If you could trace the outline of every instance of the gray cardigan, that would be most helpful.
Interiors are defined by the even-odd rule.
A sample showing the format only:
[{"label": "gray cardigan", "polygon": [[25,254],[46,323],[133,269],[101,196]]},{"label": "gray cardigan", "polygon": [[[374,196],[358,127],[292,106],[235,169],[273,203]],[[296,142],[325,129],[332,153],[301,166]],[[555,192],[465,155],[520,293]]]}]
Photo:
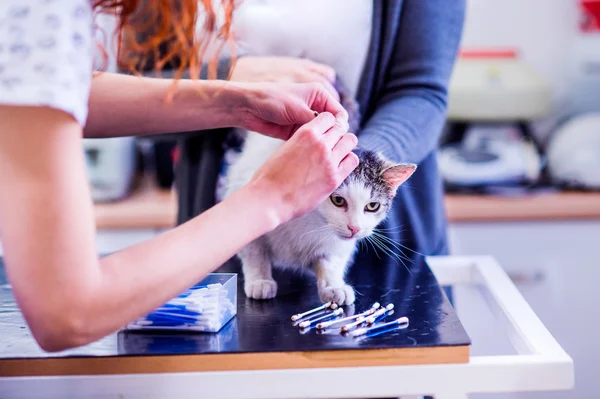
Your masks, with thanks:
[{"label": "gray cardigan", "polygon": [[[438,172],[436,151],[446,116],[448,83],[457,54],[462,32],[465,10],[465,0],[374,0],[372,37],[357,96],[362,113],[361,127],[357,133],[360,147],[382,151],[387,157],[399,162],[414,162],[420,165],[413,176],[400,188],[392,210],[384,226],[390,239],[426,255],[446,254],[448,250],[442,181]],[[186,136],[180,143],[181,156],[177,166],[176,183],[179,194],[178,222],[182,223],[214,205],[215,184],[223,154],[222,144],[228,130]],[[220,73],[225,73],[228,65],[223,62]]]}]

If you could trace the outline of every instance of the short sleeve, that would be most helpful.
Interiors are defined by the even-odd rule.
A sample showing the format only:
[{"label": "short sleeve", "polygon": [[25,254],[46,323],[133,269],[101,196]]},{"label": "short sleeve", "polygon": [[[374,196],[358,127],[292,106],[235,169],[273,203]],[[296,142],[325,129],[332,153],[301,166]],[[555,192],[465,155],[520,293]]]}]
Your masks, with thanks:
[{"label": "short sleeve", "polygon": [[87,118],[89,93],[90,89],[93,64],[93,23],[90,0],[0,0],[0,105],[48,106],[71,114],[83,127]]}]

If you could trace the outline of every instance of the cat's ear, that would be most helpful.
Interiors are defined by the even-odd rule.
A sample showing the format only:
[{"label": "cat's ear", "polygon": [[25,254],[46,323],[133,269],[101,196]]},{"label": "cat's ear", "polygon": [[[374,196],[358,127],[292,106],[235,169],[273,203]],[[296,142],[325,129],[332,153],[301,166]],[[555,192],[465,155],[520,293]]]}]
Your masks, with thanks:
[{"label": "cat's ear", "polygon": [[414,173],[417,168],[417,164],[407,163],[403,163],[394,165],[388,168],[383,171],[382,176],[389,186],[394,194],[401,184],[402,184]]}]

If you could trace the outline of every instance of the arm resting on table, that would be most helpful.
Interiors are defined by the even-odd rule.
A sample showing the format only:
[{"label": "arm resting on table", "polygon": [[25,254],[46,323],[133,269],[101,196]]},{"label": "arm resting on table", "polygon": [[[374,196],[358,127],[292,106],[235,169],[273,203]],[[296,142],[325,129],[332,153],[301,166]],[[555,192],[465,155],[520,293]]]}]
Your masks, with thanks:
[{"label": "arm resting on table", "polygon": [[[0,231],[8,277],[17,301],[35,338],[44,350],[55,351],[88,344],[119,329],[135,318],[151,311],[189,287],[191,282],[198,281],[232,257],[245,244],[274,228],[278,222],[274,207],[264,207],[264,198],[277,197],[272,193],[261,193],[256,186],[248,186],[196,218],[155,238],[99,259],[95,247],[94,211],[86,175],[84,155],[81,149],[82,129],[74,119],[62,111],[41,107],[0,106],[0,138]],[[231,220],[237,221],[238,225],[232,227]]]}]

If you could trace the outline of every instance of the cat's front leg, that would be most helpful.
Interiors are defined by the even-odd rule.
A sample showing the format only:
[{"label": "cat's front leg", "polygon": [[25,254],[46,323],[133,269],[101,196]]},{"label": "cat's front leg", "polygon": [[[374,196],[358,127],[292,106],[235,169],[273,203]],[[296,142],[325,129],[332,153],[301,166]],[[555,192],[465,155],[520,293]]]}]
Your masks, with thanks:
[{"label": "cat's front leg", "polygon": [[317,285],[320,298],[322,302],[334,302],[341,306],[353,304],[355,300],[355,296],[354,289],[344,281],[344,277],[349,259],[337,257],[332,258],[323,258],[316,261],[314,265],[317,276]]},{"label": "cat's front leg", "polygon": [[277,284],[272,275],[272,267],[268,247],[261,237],[249,244],[240,251],[238,255],[242,263],[242,269],[244,276],[244,290],[247,297],[254,299],[270,299],[275,297],[277,293]]}]

